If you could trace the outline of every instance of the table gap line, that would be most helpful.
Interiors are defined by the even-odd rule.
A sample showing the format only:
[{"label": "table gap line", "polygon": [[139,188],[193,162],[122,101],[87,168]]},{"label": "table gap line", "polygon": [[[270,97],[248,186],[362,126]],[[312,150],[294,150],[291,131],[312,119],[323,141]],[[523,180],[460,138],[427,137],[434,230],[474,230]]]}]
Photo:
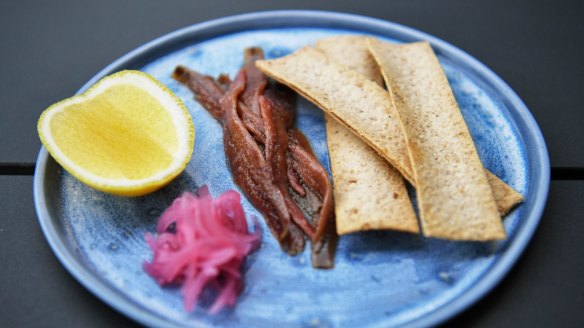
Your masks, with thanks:
[{"label": "table gap line", "polygon": [[584,180],[584,167],[551,167],[551,180]]},{"label": "table gap line", "polygon": [[[551,180],[584,180],[584,167],[551,167]],[[0,163],[0,175],[34,175],[35,169],[35,163]]]},{"label": "table gap line", "polygon": [[0,175],[34,175],[35,169],[35,163],[0,163]]}]

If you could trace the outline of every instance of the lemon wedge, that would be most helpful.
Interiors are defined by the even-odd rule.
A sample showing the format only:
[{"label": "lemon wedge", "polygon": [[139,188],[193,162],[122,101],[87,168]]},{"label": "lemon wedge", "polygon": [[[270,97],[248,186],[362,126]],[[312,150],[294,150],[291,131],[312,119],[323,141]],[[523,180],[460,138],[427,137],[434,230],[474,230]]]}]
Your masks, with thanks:
[{"label": "lemon wedge", "polygon": [[40,139],[53,158],[66,170],[82,182],[98,190],[118,195],[131,196],[143,195],[161,188],[183,171],[190,159],[193,151],[195,132],[191,117],[181,100],[165,86],[146,73],[128,70],[105,77],[82,94],[61,101],[47,108],[41,115],[37,126]]}]

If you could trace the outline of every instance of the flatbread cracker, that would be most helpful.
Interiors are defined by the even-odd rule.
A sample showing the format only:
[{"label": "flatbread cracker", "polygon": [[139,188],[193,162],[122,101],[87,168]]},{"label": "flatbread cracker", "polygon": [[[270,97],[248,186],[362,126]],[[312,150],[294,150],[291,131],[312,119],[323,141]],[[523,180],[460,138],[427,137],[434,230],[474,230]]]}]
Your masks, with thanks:
[{"label": "flatbread cracker", "polygon": [[489,182],[466,124],[441,66],[428,43],[421,42],[404,45],[391,44],[374,39],[369,39],[369,47],[380,67],[390,94],[398,111],[405,130],[415,178],[419,212],[424,235],[434,237],[457,240],[475,240],[480,241],[505,239],[505,233]]},{"label": "flatbread cracker", "polygon": [[382,87],[384,86],[383,78],[376,62],[369,51],[367,41],[368,37],[363,35],[339,35],[318,40],[316,43],[316,48],[324,52],[331,59],[354,70],[375,83]]},{"label": "flatbread cracker", "polygon": [[504,182],[499,178],[487,170],[485,170],[487,173],[487,177],[493,193],[497,206],[499,213],[502,217],[509,213],[513,208],[524,200],[523,196],[516,191],[511,187]]},{"label": "flatbread cracker", "polygon": [[[499,178],[492,173],[485,169],[487,173],[487,177],[493,193],[497,206],[500,215],[504,216],[510,212],[513,208],[524,200],[523,196],[516,191],[511,187]],[[366,39],[370,39],[369,37]]]},{"label": "flatbread cracker", "polygon": [[[392,165],[414,186],[416,186],[414,179],[406,143],[400,120],[393,104],[386,103],[390,100],[388,92],[370,81],[365,82],[366,78],[347,67],[337,63],[320,51],[311,48],[305,47],[288,56],[268,61],[257,61],[257,65],[263,72],[282,83],[292,88],[324,110],[363,140]],[[500,215],[504,215],[514,206],[523,200],[522,196],[498,178],[489,173],[490,182],[497,185],[492,185]],[[382,115],[386,109],[388,114]]]},{"label": "flatbread cracker", "polygon": [[[384,85],[383,78],[378,65],[368,49],[367,41],[370,37],[359,35],[341,35],[322,39],[317,41],[316,48],[324,52],[330,58],[353,69],[365,77],[371,80],[383,88]],[[492,173],[487,170],[487,176],[493,192],[499,213],[502,216],[506,215],[512,208],[523,201],[523,197],[516,191]]]},{"label": "flatbread cracker", "polygon": [[418,222],[406,189],[403,177],[390,165],[366,144],[345,127],[327,115],[326,119],[327,133],[327,140],[334,184],[335,210],[338,235],[359,231],[389,229],[415,233],[419,232]]},{"label": "flatbread cracker", "polygon": [[289,55],[275,60],[256,60],[256,66],[267,75],[295,90],[337,120],[356,134],[392,165],[411,183],[415,183],[412,172],[403,129],[396,110],[387,91],[355,71],[328,58],[323,52],[310,47],[305,47]]},{"label": "flatbread cracker", "polygon": [[[418,233],[419,229],[418,222],[406,189],[403,177],[369,146],[346,127],[325,114],[327,138],[334,188],[336,223],[337,231],[339,235],[358,231],[387,229]],[[379,85],[383,83],[381,74],[375,61],[369,52],[365,36],[349,35],[351,36],[337,36],[317,41],[317,48],[339,63],[348,66]]]}]

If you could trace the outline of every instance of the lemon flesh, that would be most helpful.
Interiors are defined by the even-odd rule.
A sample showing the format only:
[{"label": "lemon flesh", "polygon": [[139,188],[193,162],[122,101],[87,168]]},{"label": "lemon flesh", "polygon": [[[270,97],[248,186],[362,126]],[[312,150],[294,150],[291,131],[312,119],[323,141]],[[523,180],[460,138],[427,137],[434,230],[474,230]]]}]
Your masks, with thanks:
[{"label": "lemon flesh", "polygon": [[137,71],[124,71],[104,78],[83,94],[65,100],[53,105],[43,112],[38,124],[39,135],[44,145],[55,160],[79,180],[96,189],[114,194],[134,196],[141,195],[154,191],[168,183],[182,171],[190,159],[194,142],[194,129],[190,115],[181,101],[170,90],[147,74]]}]

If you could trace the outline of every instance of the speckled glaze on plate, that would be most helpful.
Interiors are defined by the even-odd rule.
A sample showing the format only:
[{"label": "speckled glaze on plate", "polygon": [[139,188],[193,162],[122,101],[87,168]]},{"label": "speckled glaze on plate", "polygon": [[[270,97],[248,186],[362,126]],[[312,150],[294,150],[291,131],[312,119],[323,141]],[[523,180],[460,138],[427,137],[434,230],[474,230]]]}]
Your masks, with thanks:
[{"label": "speckled glaze on plate", "polygon": [[[257,13],[230,17],[188,27],[155,40],[122,57],[92,78],[79,92],[83,91],[102,77],[123,69],[138,69],[151,74],[169,87],[184,101],[193,117],[196,128],[196,143],[193,157],[183,174],[162,190],[140,198],[122,198],[95,191],[84,185],[67,173],[42,148],[37,162],[34,190],[37,214],[47,240],[62,263],[82,284],[108,304],[130,317],[149,326],[297,327],[422,326],[437,324],[456,314],[477,300],[498,283],[520,255],[538,224],[547,196],[549,184],[549,161],[543,138],[529,111],[513,91],[490,70],[462,51],[429,35],[392,23],[354,15],[307,11],[280,11]],[[250,46],[262,46],[268,58],[280,57],[323,37],[348,33],[370,34],[393,42],[429,41],[439,56],[471,132],[484,165],[526,197],[526,202],[504,219],[508,240],[495,243],[450,242],[395,232],[374,232],[353,234],[341,237],[334,270],[316,270],[311,267],[308,251],[292,258],[282,253],[262,221],[262,247],[248,259],[244,267],[246,287],[234,309],[224,311],[213,317],[206,314],[206,298],[199,308],[191,313],[184,312],[178,288],[160,288],[142,269],[142,263],[152,256],[143,238],[144,232],[153,231],[158,216],[180,193],[206,184],[215,196],[229,189],[237,189],[226,166],[220,127],[193,98],[191,92],[171,79],[170,74],[178,63],[211,75],[228,72],[232,77],[241,66],[243,49]],[[307,101],[299,100],[297,124],[309,139],[314,150],[327,169],[329,164],[322,113]],[[243,204],[248,216],[258,212],[245,200]]]}]

